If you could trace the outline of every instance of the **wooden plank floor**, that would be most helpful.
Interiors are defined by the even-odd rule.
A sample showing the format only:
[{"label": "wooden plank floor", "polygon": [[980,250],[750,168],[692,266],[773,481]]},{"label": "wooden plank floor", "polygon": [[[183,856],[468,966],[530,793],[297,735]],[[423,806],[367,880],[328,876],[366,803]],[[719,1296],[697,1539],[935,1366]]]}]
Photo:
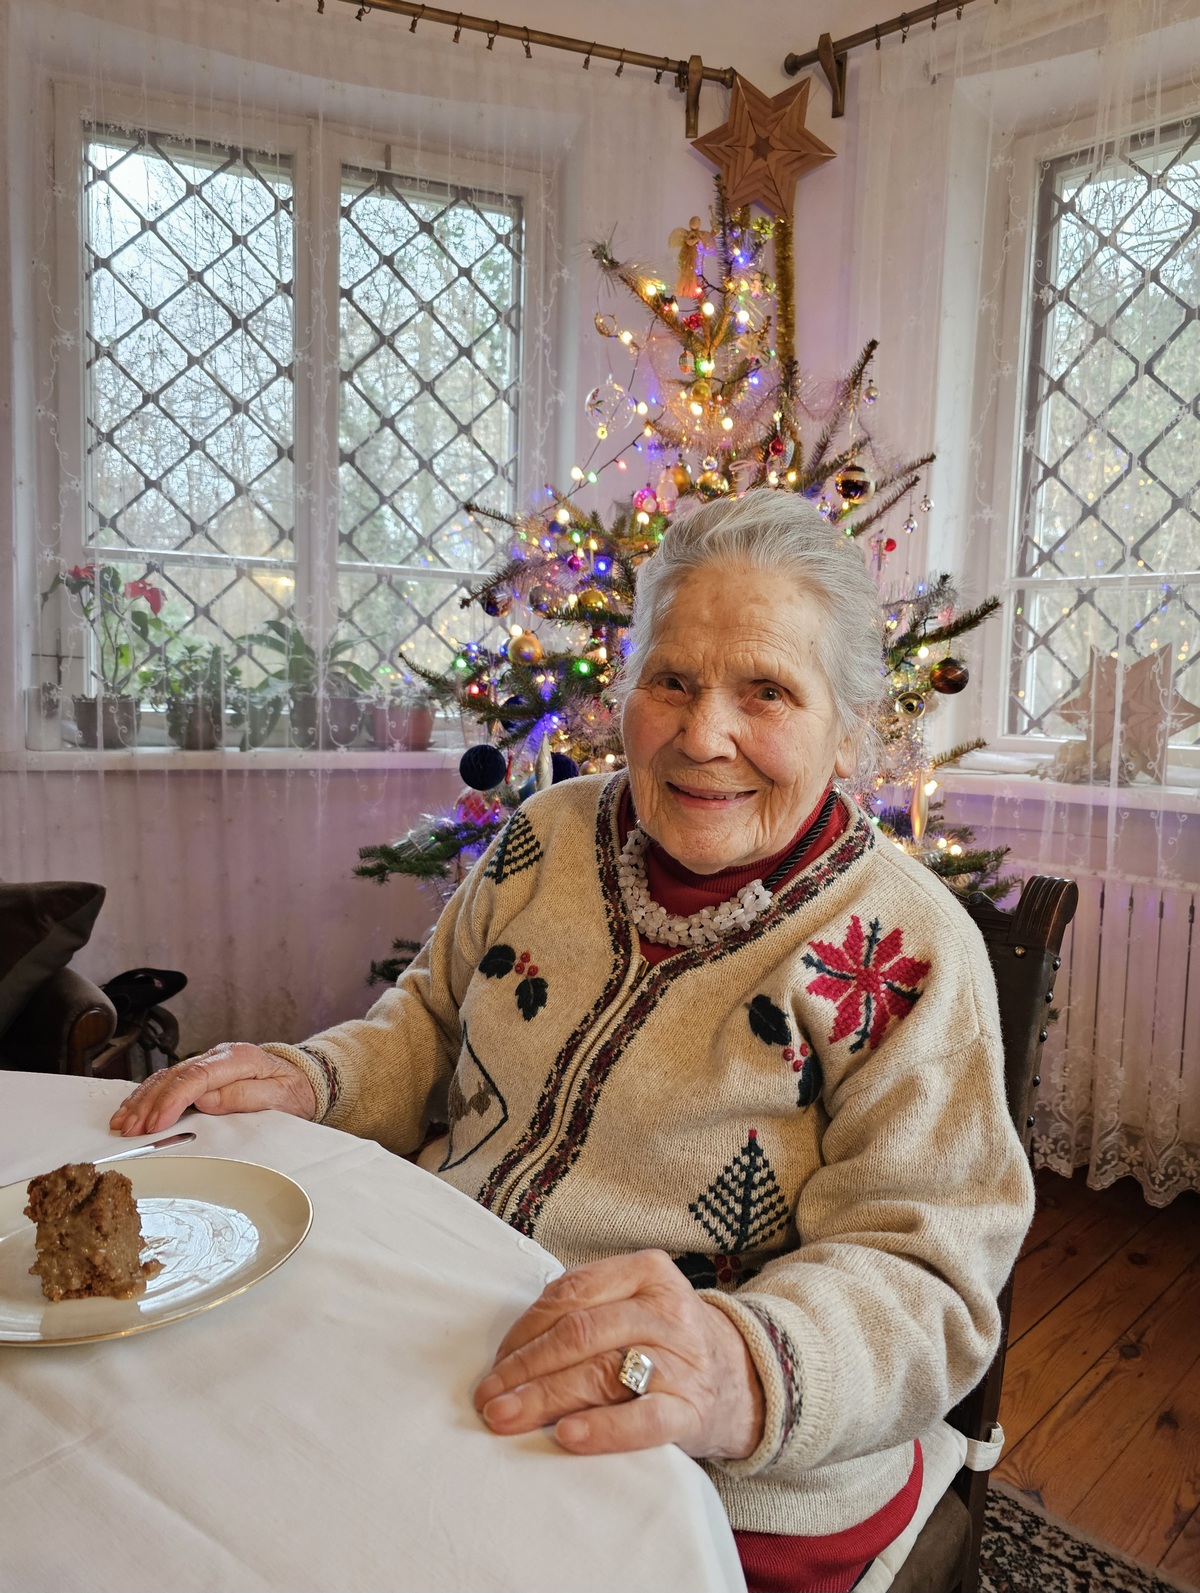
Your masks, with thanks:
[{"label": "wooden plank floor", "polygon": [[1135,1181],[1126,1178],[1102,1193],[1087,1189],[1082,1170],[1071,1181],[1044,1171],[1038,1174],[1038,1210],[1017,1267],[1001,1417],[1008,1443],[993,1477],[1035,1498],[1054,1515],[1145,1564],[1159,1566],[1177,1581],[1200,1591],[1200,1195],[1184,1195],[1160,1211],[1147,1206]]}]

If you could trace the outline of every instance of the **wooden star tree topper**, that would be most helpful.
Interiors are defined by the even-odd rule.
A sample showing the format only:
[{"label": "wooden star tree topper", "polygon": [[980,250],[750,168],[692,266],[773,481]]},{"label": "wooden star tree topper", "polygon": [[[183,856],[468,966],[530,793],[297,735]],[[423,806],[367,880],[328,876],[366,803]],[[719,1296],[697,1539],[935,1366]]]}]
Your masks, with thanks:
[{"label": "wooden star tree topper", "polygon": [[736,72],[731,91],[728,121],[692,142],[694,147],[721,170],[728,203],[734,208],[757,202],[777,217],[789,220],[794,206],[796,182],[802,175],[834,157],[836,153],[805,127],[810,78],[770,98]]}]

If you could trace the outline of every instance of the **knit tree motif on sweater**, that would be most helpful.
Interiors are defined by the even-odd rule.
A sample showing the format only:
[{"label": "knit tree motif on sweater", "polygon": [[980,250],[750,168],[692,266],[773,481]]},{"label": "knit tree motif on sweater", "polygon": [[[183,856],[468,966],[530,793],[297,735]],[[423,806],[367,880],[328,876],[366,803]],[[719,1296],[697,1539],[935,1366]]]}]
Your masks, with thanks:
[{"label": "knit tree motif on sweater", "polygon": [[542,858],[543,852],[532,826],[525,814],[518,811],[509,822],[500,838],[495,851],[485,871],[485,876],[495,881],[497,885],[533,866]]},{"label": "knit tree motif on sweater", "polygon": [[757,1130],[751,1129],[745,1146],[688,1209],[699,1224],[728,1256],[762,1246],[786,1224],[788,1208],[768,1159],[758,1142]]},{"label": "knit tree motif on sweater", "polygon": [[858,915],[852,915],[842,946],[814,940],[802,961],[819,975],[806,986],[809,993],[836,1003],[836,1014],[829,1038],[831,1044],[855,1035],[848,1050],[855,1052],[878,1045],[893,1018],[901,1019],[913,1008],[921,993],[921,982],[929,972],[931,964],[902,954],[903,930],[898,927],[883,935],[881,921],[873,918],[865,935]]}]

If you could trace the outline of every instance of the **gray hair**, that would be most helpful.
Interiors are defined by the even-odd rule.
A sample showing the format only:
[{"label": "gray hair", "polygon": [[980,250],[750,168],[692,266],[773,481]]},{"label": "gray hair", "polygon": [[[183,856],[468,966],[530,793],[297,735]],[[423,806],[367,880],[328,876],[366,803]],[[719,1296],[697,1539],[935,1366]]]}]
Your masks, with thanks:
[{"label": "gray hair", "polygon": [[755,489],[738,498],[717,500],[681,517],[670,526],[656,554],[640,566],[626,659],[612,689],[621,708],[639,681],[641,666],[652,646],[657,627],[687,574],[702,567],[742,565],[775,573],[817,596],[826,616],[815,650],[843,732],[852,735],[858,747],[858,776],[863,779],[873,768],[879,743],[873,720],[884,693],[880,599],[859,548],[807,501],[783,490]]}]

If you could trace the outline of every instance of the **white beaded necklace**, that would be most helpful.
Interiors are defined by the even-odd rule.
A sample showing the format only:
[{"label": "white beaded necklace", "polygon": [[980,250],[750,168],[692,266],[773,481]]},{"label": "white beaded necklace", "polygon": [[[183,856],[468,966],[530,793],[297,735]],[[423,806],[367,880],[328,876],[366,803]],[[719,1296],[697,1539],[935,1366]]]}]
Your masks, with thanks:
[{"label": "white beaded necklace", "polygon": [[656,944],[677,947],[715,944],[735,930],[748,928],[771,907],[774,897],[770,886],[778,884],[798,861],[814,833],[825,825],[838,798],[832,789],[817,815],[767,881],[757,879],[742,887],[733,898],[715,906],[705,907],[685,917],[670,914],[650,896],[644,856],[652,838],[637,825],[630,832],[617,860],[618,882],[622,898],[640,936]]}]

